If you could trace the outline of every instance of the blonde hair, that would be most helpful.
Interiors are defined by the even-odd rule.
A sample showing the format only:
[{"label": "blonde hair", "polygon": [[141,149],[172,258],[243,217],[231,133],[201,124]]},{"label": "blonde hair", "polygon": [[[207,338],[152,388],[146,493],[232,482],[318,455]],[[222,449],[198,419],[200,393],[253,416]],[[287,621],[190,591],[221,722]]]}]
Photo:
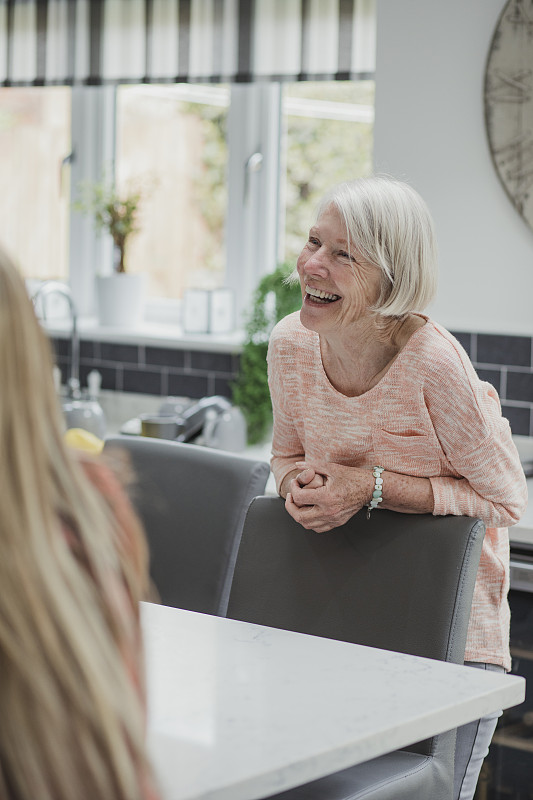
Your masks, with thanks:
[{"label": "blonde hair", "polygon": [[322,199],[318,207],[317,218],[331,205],[335,207],[345,222],[349,243],[365,260],[381,269],[382,276],[380,297],[372,309],[380,316],[400,318],[411,312],[423,310],[433,299],[437,286],[437,248],[432,218],[426,204],[417,192],[407,184],[386,176],[380,175],[342,183],[332,188]]},{"label": "blonde hair", "polygon": [[7,255],[0,250],[0,543],[0,797],[13,800],[129,800],[144,798],[150,773],[145,754],[143,705],[131,671],[143,667],[127,662],[139,643],[137,623],[125,598],[136,604],[146,591],[146,550],[140,527],[128,531],[137,563],[133,559],[109,507],[88,479],[77,459],[64,445],[61,415],[52,380],[52,359],[49,344],[35,316],[22,279]]}]

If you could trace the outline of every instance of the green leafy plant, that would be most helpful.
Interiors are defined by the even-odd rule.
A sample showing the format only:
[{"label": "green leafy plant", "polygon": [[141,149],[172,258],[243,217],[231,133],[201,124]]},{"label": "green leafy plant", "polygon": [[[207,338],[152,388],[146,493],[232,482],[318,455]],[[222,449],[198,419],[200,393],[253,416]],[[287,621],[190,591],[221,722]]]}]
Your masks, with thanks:
[{"label": "green leafy plant", "polygon": [[126,245],[129,237],[138,230],[138,213],[143,193],[139,190],[131,190],[120,193],[114,182],[103,180],[95,182],[84,181],[79,185],[80,199],[74,203],[74,209],[88,215],[92,216],[97,230],[105,230],[112,236],[116,252],[115,267],[117,272],[122,273],[126,271],[125,265]]},{"label": "green leafy plant", "polygon": [[247,422],[248,430],[248,444],[255,444],[263,440],[272,422],[272,409],[268,385],[266,358],[270,333],[275,324],[284,317],[301,307],[301,291],[299,282],[287,282],[287,277],[292,271],[292,265],[284,263],[261,280],[254,294],[251,313],[246,326],[246,338],[241,355],[239,376],[232,386],[232,401],[241,408]]}]

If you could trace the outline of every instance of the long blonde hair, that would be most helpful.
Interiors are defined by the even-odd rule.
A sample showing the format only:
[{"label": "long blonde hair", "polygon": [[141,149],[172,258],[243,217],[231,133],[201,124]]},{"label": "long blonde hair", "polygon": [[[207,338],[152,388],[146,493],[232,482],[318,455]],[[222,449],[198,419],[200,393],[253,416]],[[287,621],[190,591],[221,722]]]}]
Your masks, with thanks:
[{"label": "long blonde hair", "polygon": [[138,563],[131,562],[110,508],[89,481],[75,456],[65,447],[60,410],[52,379],[52,359],[49,344],[35,316],[22,278],[4,252],[0,253],[0,797],[10,800],[139,800],[145,797],[149,771],[145,753],[143,704],[131,673],[143,668],[130,662],[138,635],[137,621],[124,597],[136,604],[146,590],[146,551],[140,527],[129,532]]}]

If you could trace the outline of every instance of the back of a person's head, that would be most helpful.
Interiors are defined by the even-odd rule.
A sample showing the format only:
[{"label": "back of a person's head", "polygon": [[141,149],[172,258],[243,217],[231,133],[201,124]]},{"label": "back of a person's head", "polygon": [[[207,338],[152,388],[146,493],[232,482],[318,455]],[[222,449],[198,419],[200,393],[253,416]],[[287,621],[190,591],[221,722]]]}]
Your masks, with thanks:
[{"label": "back of a person's head", "polygon": [[437,282],[437,249],[433,221],[427,205],[420,195],[408,184],[385,175],[378,175],[345,182],[335,186],[323,197],[318,210],[318,216],[328,207],[333,205],[344,220],[350,244],[365,259],[382,270],[382,292],[374,310],[382,316],[400,317],[410,312],[423,310],[435,296]]},{"label": "back of a person's head", "polygon": [[112,595],[122,589],[135,606],[141,592],[141,580],[135,581],[114,544],[115,524],[106,504],[91,485],[76,458],[65,448],[60,411],[52,380],[52,358],[48,341],[36,317],[23,280],[8,256],[0,250],[0,511],[0,797],[5,800],[132,800],[145,797],[139,776],[146,767],[144,751],[144,715],[141,698],[132,678],[134,664],[127,664],[124,655],[133,651],[136,630],[132,624],[133,614],[122,614]]}]

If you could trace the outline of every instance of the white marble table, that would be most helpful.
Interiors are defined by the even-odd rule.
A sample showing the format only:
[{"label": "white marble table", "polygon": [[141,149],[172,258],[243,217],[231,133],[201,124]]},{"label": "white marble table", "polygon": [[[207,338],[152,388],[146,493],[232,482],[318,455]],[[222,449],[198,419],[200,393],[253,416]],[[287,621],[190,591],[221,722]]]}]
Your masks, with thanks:
[{"label": "white marble table", "polygon": [[147,664],[150,751],[165,800],[254,800],[394,750],[479,717],[492,710],[521,703],[525,693],[524,679],[234,621],[145,603],[141,605]]}]

